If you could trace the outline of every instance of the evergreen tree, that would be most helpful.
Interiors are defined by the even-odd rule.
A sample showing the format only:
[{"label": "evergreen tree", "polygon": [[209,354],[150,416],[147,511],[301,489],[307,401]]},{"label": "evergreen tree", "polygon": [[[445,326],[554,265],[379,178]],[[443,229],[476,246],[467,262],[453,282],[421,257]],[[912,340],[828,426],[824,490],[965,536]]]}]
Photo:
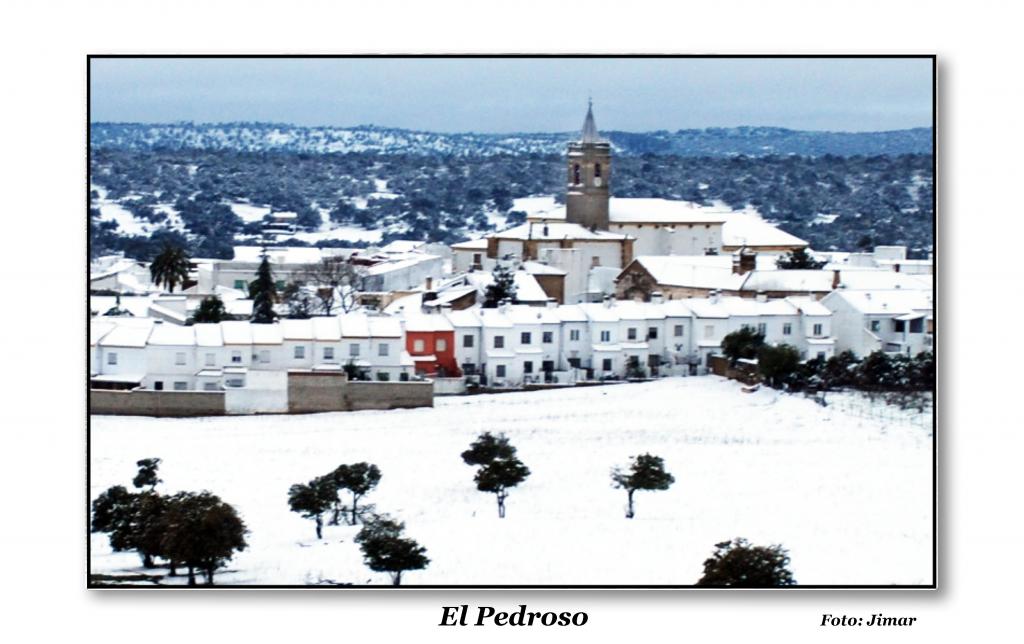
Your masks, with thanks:
[{"label": "evergreen tree", "polygon": [[162,554],[159,538],[161,521],[166,507],[162,497],[154,492],[130,493],[122,486],[112,486],[92,502],[92,512],[91,531],[107,533],[112,550],[116,552],[135,550],[139,555],[145,568],[155,568],[154,558]]},{"label": "evergreen tree", "polygon": [[169,292],[173,292],[176,286],[183,283],[187,280],[190,268],[188,255],[183,247],[166,244],[154,258],[150,266],[151,279],[156,284],[164,286]]},{"label": "evergreen tree", "polygon": [[215,571],[232,558],[235,551],[241,551],[248,547],[244,537],[248,530],[233,507],[225,503],[217,496],[205,491],[199,493],[181,492],[167,499],[167,508],[162,521],[163,534],[161,541],[161,549],[165,556],[188,567],[188,585],[195,586],[195,571],[199,570],[205,575],[207,585],[213,585]]},{"label": "evergreen tree", "polygon": [[788,553],[781,545],[763,546],[752,546],[743,537],[715,544],[716,549],[712,556],[704,562],[704,573],[696,586],[760,587],[795,586],[796,582],[788,568],[790,561]]},{"label": "evergreen tree", "polygon": [[[359,514],[358,501],[377,485],[382,477],[378,466],[364,462],[353,464],[340,466],[332,472],[331,477],[337,490],[347,490],[351,493],[352,501],[350,508],[350,525],[356,525]],[[336,504],[332,523],[338,525],[339,505]]]},{"label": "evergreen tree", "polygon": [[233,318],[227,312],[224,304],[220,297],[216,295],[211,295],[204,298],[196,309],[191,318],[191,323],[217,323]]},{"label": "evergreen tree", "polygon": [[322,539],[323,516],[337,501],[337,490],[331,477],[319,477],[306,484],[294,484],[289,490],[289,504],[292,511],[299,513],[305,518],[314,519],[317,539]]},{"label": "evergreen tree", "polygon": [[505,518],[505,501],[509,493],[509,489],[524,481],[531,472],[516,456],[516,449],[503,434],[495,436],[488,432],[484,432],[460,455],[466,464],[480,466],[474,478],[478,490],[495,494],[497,499],[499,518]]},{"label": "evergreen tree", "polygon": [[730,361],[730,365],[734,366],[739,359],[754,359],[757,355],[759,350],[764,343],[764,336],[752,327],[743,325],[739,330],[726,334],[721,343],[722,352]]},{"label": "evergreen tree", "polygon": [[426,549],[413,540],[403,537],[404,523],[397,522],[385,516],[377,516],[367,521],[355,538],[363,553],[366,565],[372,570],[378,572],[387,572],[391,577],[393,585],[400,585],[402,573],[406,571],[424,569],[431,561],[425,555]]},{"label": "evergreen tree", "polygon": [[785,270],[794,269],[801,269],[818,270],[824,267],[827,262],[814,259],[814,257],[804,247],[789,251],[787,255],[779,257],[776,262],[777,268]]},{"label": "evergreen tree", "polygon": [[516,295],[516,287],[514,281],[514,273],[509,267],[505,266],[499,262],[492,271],[493,282],[486,287],[484,299],[483,308],[496,308],[503,300],[508,300],[512,303],[517,302]]},{"label": "evergreen tree", "polygon": [[257,273],[257,278],[250,286],[250,291],[253,301],[253,311],[251,319],[252,323],[266,324],[273,323],[277,316],[274,310],[274,305],[277,299],[276,287],[268,256],[264,251]]},{"label": "evergreen tree", "polygon": [[675,480],[673,476],[665,471],[663,458],[646,453],[632,458],[627,472],[618,467],[613,468],[611,476],[614,487],[626,490],[628,503],[626,517],[631,519],[635,517],[633,494],[639,490],[666,490]]},{"label": "evergreen tree", "polygon": [[795,347],[785,344],[779,345],[763,345],[758,351],[758,369],[772,387],[777,387],[800,367],[800,353]]}]

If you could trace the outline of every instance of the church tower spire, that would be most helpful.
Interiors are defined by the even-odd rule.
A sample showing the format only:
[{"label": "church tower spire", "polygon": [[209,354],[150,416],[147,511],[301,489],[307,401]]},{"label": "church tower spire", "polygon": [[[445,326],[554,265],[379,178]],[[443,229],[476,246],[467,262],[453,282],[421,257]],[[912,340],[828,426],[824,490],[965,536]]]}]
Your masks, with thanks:
[{"label": "church tower spire", "polygon": [[592,101],[588,101],[588,108],[579,140],[568,143],[568,177],[566,199],[566,222],[579,224],[594,230],[609,230],[609,192],[611,173],[611,159],[610,144],[599,136],[593,114]]}]

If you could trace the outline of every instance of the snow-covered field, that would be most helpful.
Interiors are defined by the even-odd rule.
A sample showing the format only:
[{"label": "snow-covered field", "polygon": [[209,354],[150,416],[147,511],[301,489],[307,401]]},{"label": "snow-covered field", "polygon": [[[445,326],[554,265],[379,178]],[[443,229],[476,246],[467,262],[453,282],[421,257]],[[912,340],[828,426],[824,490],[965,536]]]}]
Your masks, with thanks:
[{"label": "snow-covered field", "polygon": [[[313,523],[288,510],[287,489],[345,463],[367,460],[380,466],[384,479],[366,500],[407,523],[407,534],[428,548],[429,568],[403,575],[404,584],[693,584],[716,543],[741,535],[758,544],[781,543],[791,551],[793,575],[800,584],[931,584],[932,441],[930,423],[909,422],[896,413],[885,421],[815,404],[812,400],[766,390],[745,394],[737,383],[709,376],[566,390],[439,398],[434,408],[303,415],[175,419],[93,416],[92,421],[92,499],[112,484],[130,485],[137,459],[160,456],[164,491],[209,489],[237,508],[251,531],[248,548],[216,576],[219,583],[311,584],[324,581],[387,584],[387,576],[368,571],[353,540],[356,527],[326,527],[323,542],[315,539]],[[533,474],[509,496],[507,518],[498,520],[494,496],[476,491],[471,468],[458,455],[484,430],[506,433]],[[647,451],[662,456],[677,482],[666,492],[637,492],[637,518],[624,519],[625,492],[611,487],[609,469]],[[92,535],[92,573],[141,572],[137,555],[110,552],[106,535]]]}]

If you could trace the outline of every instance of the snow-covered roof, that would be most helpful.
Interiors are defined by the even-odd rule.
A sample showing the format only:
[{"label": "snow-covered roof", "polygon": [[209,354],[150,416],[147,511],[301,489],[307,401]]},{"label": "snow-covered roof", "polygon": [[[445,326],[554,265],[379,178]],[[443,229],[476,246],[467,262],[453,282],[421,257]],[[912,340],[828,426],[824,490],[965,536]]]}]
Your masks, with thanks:
[{"label": "snow-covered roof", "polygon": [[[267,247],[266,252],[271,264],[310,264],[320,262],[323,257],[322,249],[311,247]],[[260,246],[234,246],[234,259],[230,261],[257,263],[261,262],[264,248]]]},{"label": "snow-covered roof", "polygon": [[545,240],[554,241],[566,239],[577,240],[610,241],[619,241],[631,238],[627,235],[600,230],[593,231],[583,226],[575,223],[557,222],[542,223],[538,222],[528,222],[518,226],[490,235],[501,239],[530,240]]},{"label": "snow-covered roof", "polygon": [[342,337],[349,338],[370,338],[370,327],[366,315],[361,313],[349,313],[337,318],[340,323]]},{"label": "snow-covered roof", "polygon": [[224,346],[220,324],[212,323],[200,323],[193,326],[197,346],[206,347]]},{"label": "snow-covered roof", "polygon": [[840,275],[840,284],[847,289],[858,290],[888,289],[931,290],[931,276],[925,275],[915,275],[884,270],[865,271],[861,270],[851,271],[843,270]]},{"label": "snow-covered roof", "polygon": [[555,315],[563,322],[586,322],[588,318],[584,310],[578,305],[562,305],[553,310]]},{"label": "snow-covered roof", "polygon": [[314,340],[313,319],[284,319],[280,321],[283,340]]},{"label": "snow-covered roof", "polygon": [[429,314],[407,313],[404,316],[406,332],[428,332],[449,331],[453,330],[453,326],[447,317],[437,314]]},{"label": "snow-covered roof", "polygon": [[753,291],[822,292],[831,291],[834,277],[833,271],[796,269],[785,270],[777,269],[775,270],[757,270],[749,272],[741,286],[742,290]]},{"label": "snow-covered roof", "polygon": [[714,206],[703,206],[694,202],[653,198],[609,198],[609,222],[615,224],[637,224],[646,223],[671,224],[724,223],[730,211]]},{"label": "snow-covered roof", "polygon": [[415,251],[425,245],[426,242],[415,240],[394,240],[381,248],[381,252],[390,253],[406,253]]},{"label": "snow-covered roof", "polygon": [[247,345],[252,344],[252,335],[250,322],[246,321],[226,321],[220,323],[224,345]]},{"label": "snow-covered roof", "polygon": [[822,301],[825,306],[829,307],[837,298],[846,301],[850,306],[864,314],[875,315],[883,315],[888,314],[901,315],[916,311],[933,311],[932,293],[920,290],[894,289],[885,290],[837,290],[827,296]]},{"label": "snow-covered roof", "polygon": [[490,309],[481,308],[478,312],[479,318],[482,326],[486,328],[511,328],[513,325],[512,321],[498,308]]},{"label": "snow-covered roof", "polygon": [[98,345],[108,347],[117,347],[140,348],[145,346],[154,325],[154,320],[148,319],[129,318],[127,319],[121,318],[116,325],[99,340]]},{"label": "snow-covered roof", "polygon": [[474,309],[466,309],[457,311],[448,311],[443,314],[449,321],[453,327],[466,328],[475,328],[481,326],[481,322]]},{"label": "snow-covered roof", "polygon": [[533,275],[567,275],[566,271],[557,267],[535,261],[526,261],[521,264],[523,270]]},{"label": "snow-covered roof", "polygon": [[251,324],[251,332],[253,344],[260,345],[277,345],[282,343],[283,338],[280,324]]},{"label": "snow-covered roof", "polygon": [[482,250],[486,250],[488,241],[485,237],[473,240],[469,240],[450,245],[451,248],[457,250],[471,250],[475,251]]},{"label": "snow-covered roof", "polygon": [[765,221],[755,214],[743,213],[729,213],[722,228],[722,242],[724,246],[731,247],[747,246],[751,247],[768,246],[772,247],[784,246],[807,247],[807,242],[778,228],[774,225]]},{"label": "snow-covered roof", "polygon": [[507,316],[512,320],[513,324],[520,325],[543,324],[557,324],[561,321],[554,313],[554,308],[541,307],[521,305],[514,305],[508,308]]},{"label": "snow-covered roof", "polygon": [[401,322],[398,318],[385,316],[369,316],[367,319],[371,337],[378,338],[397,338],[402,337],[402,333]]},{"label": "snow-covered roof", "polygon": [[797,308],[802,315],[813,316],[831,316],[831,311],[819,301],[811,297],[805,297],[791,296],[784,299]]},{"label": "snow-covered roof", "polygon": [[746,276],[732,273],[732,258],[728,256],[657,256],[649,255],[637,257],[633,260],[651,274],[657,284],[701,288],[738,290]]},{"label": "snow-covered roof", "polygon": [[147,343],[152,346],[194,346],[196,337],[194,327],[188,326],[181,326],[170,324],[156,324],[149,336]]},{"label": "snow-covered roof", "polygon": [[313,336],[316,341],[339,341],[341,338],[341,329],[338,317],[316,317],[311,319],[313,332]]}]

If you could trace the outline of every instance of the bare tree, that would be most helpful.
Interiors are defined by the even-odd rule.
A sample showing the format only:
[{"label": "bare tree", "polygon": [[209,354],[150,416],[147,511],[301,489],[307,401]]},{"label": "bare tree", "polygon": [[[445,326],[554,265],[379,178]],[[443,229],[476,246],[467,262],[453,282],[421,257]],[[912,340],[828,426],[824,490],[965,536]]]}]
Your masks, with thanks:
[{"label": "bare tree", "polygon": [[341,257],[326,257],[319,262],[308,265],[302,273],[301,278],[306,284],[314,288],[321,312],[326,315],[332,314],[336,308],[344,312],[348,312],[356,308],[358,301],[358,293],[363,290],[367,274],[365,267],[356,265]]}]

